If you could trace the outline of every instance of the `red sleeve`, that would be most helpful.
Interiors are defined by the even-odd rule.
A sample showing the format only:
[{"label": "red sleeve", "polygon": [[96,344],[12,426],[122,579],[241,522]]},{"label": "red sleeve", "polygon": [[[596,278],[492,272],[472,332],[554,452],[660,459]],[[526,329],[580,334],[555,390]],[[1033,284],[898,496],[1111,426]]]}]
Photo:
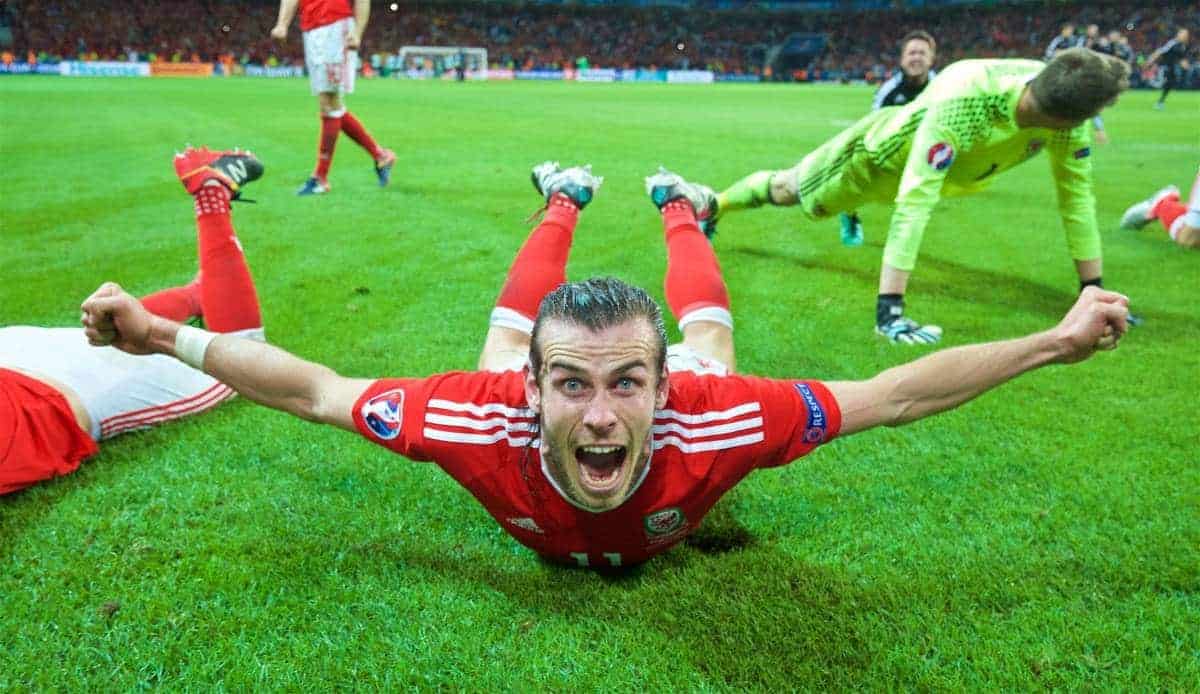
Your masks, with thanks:
[{"label": "red sleeve", "polygon": [[511,372],[451,372],[422,379],[382,379],[372,384],[356,402],[352,413],[357,429],[365,438],[413,460],[434,461],[461,481],[471,478],[513,449],[528,446],[536,436],[536,417],[525,403],[522,374]]},{"label": "red sleeve", "polygon": [[655,449],[680,450],[684,467],[691,479],[707,479],[723,490],[731,487],[754,469],[782,465],[806,455],[818,446],[835,438],[841,427],[841,411],[825,384],[815,381],[795,381],[736,375],[724,376],[696,376],[689,374],[673,374],[671,397],[667,409],[657,413],[655,424]]},{"label": "red sleeve", "polygon": [[756,467],[772,467],[786,464],[804,456],[817,447],[834,439],[840,431],[841,413],[835,398],[825,385],[818,381],[791,381],[760,378],[746,379],[758,393],[763,406],[766,451],[764,456],[756,461]]},{"label": "red sleeve", "polygon": [[357,428],[361,435],[371,441],[413,460],[426,461],[432,459],[426,454],[423,432],[426,406],[440,376],[424,379],[380,379],[373,383],[354,404],[352,414]]}]

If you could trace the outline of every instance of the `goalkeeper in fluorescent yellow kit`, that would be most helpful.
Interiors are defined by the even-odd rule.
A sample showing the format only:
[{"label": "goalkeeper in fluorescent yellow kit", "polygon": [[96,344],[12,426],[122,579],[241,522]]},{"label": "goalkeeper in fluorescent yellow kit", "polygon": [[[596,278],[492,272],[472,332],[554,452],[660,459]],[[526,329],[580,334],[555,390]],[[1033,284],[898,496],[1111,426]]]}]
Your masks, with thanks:
[{"label": "goalkeeper in fluorescent yellow kit", "polygon": [[896,203],[883,256],[876,316],[876,332],[895,343],[935,343],[942,337],[941,327],[918,323],[904,314],[904,295],[930,215],[941,196],[970,194],[985,189],[996,175],[1046,151],[1057,190],[1058,208],[1082,287],[1101,284],[1101,246],[1095,214],[1088,120],[1114,101],[1128,85],[1129,68],[1120,60],[1082,48],[1061,51],[1049,64],[1031,60],[965,60],[950,65],[913,101],[905,106],[873,112],[805,157],[798,165],[788,170],[755,172],[718,195],[707,221],[710,235],[713,222],[731,212],[767,204],[786,206],[799,205],[809,219],[823,219],[871,201]]}]

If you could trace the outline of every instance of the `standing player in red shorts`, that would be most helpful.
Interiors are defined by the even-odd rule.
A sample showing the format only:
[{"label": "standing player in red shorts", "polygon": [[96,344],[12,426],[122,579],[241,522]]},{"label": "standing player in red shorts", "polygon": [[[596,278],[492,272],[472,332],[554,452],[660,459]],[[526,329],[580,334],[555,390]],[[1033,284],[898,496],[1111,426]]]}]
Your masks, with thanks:
[{"label": "standing player in red shorts", "polygon": [[[74,472],[82,460],[98,452],[98,442],[126,432],[146,428],[210,409],[235,395],[232,389],[202,372],[164,356],[136,357],[112,348],[92,349],[79,328],[8,327],[0,328],[0,495],[13,492],[45,479]],[[244,185],[262,176],[262,164],[249,153],[189,149],[175,158],[175,169],[188,192],[194,195],[200,272],[190,284],[153,293],[141,300],[147,311],[177,322],[200,316],[211,330],[258,340],[265,339],[256,292],[230,217],[229,204]]]},{"label": "standing player in red shorts", "polygon": [[534,183],[547,202],[546,215],[518,253],[493,312],[478,371],[445,373],[426,378],[350,379],[273,347],[185,327],[152,315],[114,284],[105,284],[83,304],[85,327],[90,339],[129,351],[170,354],[221,379],[251,399],[313,421],[337,425],[415,460],[432,460],[467,489],[514,538],[549,559],[573,565],[603,567],[637,564],[673,546],[694,530],[718,498],[755,469],[785,464],[836,438],[876,426],[902,424],[952,408],[1024,372],[1046,364],[1080,361],[1099,349],[1112,349],[1126,327],[1126,298],[1089,286],[1057,328],[1022,339],[943,350],[861,382],[768,379],[733,374],[734,348],[728,294],[713,251],[700,228],[694,211],[712,209],[713,192],[663,170],[646,180],[648,192],[662,215],[667,249],[666,298],[683,332],[683,343],[668,348],[660,308],[645,292],[610,277],[563,284],[565,267],[580,210],[590,202],[600,182],[587,168],[562,169],[549,162],[534,169]]},{"label": "standing player in red shorts", "polygon": [[379,146],[354,115],[345,108],[342,95],[353,92],[358,62],[357,50],[369,19],[370,0],[349,0],[280,0],[278,19],[270,33],[273,39],[285,42],[290,24],[299,7],[306,62],[313,94],[318,96],[321,123],[317,162],[314,172],[298,191],[297,195],[318,195],[329,191],[328,175],[339,133],[344,132],[371,155],[380,186],[387,186],[396,157],[391,150]]}]

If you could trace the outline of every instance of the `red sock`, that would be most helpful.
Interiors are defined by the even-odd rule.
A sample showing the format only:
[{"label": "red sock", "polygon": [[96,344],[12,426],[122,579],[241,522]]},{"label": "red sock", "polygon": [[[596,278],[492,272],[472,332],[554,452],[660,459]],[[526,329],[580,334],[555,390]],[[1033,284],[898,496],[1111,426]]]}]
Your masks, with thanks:
[{"label": "red sock", "polygon": [[164,289],[141,298],[142,305],[153,314],[164,317],[177,322],[185,322],[194,317],[202,314],[200,298],[199,282],[198,278],[186,285]]},{"label": "red sock", "polygon": [[262,328],[262,323],[256,291],[239,242],[232,225],[229,211],[230,191],[223,186],[203,186],[195,195],[196,204],[200,273],[199,278],[202,313],[207,328],[215,332],[228,332]]},{"label": "red sock", "polygon": [[1164,228],[1169,233],[1172,225],[1178,217],[1186,213],[1187,209],[1182,203],[1177,194],[1170,194],[1160,199],[1151,212],[1151,216],[1157,219],[1162,223]]},{"label": "red sock", "polygon": [[331,165],[338,136],[341,130],[342,116],[329,116],[321,115],[321,127],[318,148],[318,157],[314,176],[322,181],[326,180]]},{"label": "red sock", "polygon": [[364,149],[371,154],[373,158],[378,158],[381,153],[380,149],[375,141],[365,129],[357,118],[347,110],[342,117],[340,129]]},{"label": "red sock", "polygon": [[555,195],[550,200],[544,218],[527,239],[512,264],[492,316],[492,324],[530,332],[543,297],[565,281],[565,268],[580,210],[571,200],[561,195]]},{"label": "red sock", "polygon": [[715,253],[698,225],[691,205],[682,199],[667,203],[662,209],[667,249],[667,269],[665,277],[665,294],[668,305],[682,327],[696,320],[714,321],[732,327],[729,297]]}]

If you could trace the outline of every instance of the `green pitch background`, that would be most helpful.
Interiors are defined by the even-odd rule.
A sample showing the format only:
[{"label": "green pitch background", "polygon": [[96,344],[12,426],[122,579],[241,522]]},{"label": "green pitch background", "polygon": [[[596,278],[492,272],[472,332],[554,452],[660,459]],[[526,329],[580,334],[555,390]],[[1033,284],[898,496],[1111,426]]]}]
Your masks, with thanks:
[{"label": "green pitch background", "polygon": [[[1200,685],[1200,330],[1197,326],[1200,254],[1171,245],[1159,227],[1131,233],[1116,228],[1122,209],[1166,183],[1189,187],[1200,157],[1200,94],[1172,93],[1166,112],[1151,111],[1152,93],[1134,93],[1105,115],[1113,143],[1094,153],[1107,286],[1128,293],[1146,320],[1118,349],[1076,367],[1049,367],[933,420],[841,440],[788,467],[756,474],[721,502],[694,541],[620,577],[548,566],[506,536],[474,501],[432,465],[414,465],[354,437],[238,401],[195,419],[113,440],[76,474],[0,500],[0,689],[430,687],[483,690],[949,689],[1083,688],[1196,690]],[[373,133],[401,156],[390,189],[377,189],[368,157],[345,137],[339,142],[328,196],[298,200],[293,193],[312,167],[317,130],[314,100],[300,80],[121,80],[0,78],[0,324],[71,325],[82,297],[109,278],[140,294],[189,280],[196,268],[191,202],[171,175],[171,154],[185,143],[252,147],[267,167],[234,217],[259,287],[271,341],[351,375],[411,375],[473,367],[493,297],[539,203],[528,182],[529,166],[545,159],[592,163],[607,181],[579,227],[568,274],[614,273],[660,294],[664,255],[659,222],[640,181],[660,163],[719,188],[755,169],[787,166],[868,108],[867,88],[740,85],[686,86],[363,82],[349,105]],[[876,277],[889,210],[867,207],[865,248],[842,248],[835,222],[808,225],[794,211],[767,209],[726,219],[715,242],[733,297],[741,370],[762,375],[861,378],[929,350],[889,346],[871,334]],[[1077,290],[1044,160],[1002,176],[984,196],[943,202],[932,220],[910,290],[911,314],[945,326],[948,345],[1016,336],[1052,326]]]}]

